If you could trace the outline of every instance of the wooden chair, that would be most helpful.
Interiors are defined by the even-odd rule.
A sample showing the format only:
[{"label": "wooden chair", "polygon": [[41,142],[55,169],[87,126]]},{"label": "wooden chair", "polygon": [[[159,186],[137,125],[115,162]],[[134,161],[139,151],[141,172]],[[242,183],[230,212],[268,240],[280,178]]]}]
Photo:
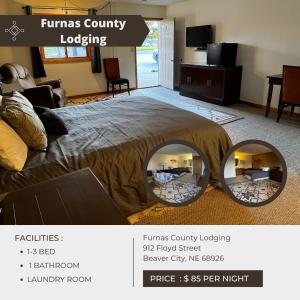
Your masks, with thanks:
[{"label": "wooden chair", "polygon": [[106,58],[108,59],[103,59],[104,66],[107,83],[107,91],[109,94],[109,89],[111,85],[112,89],[112,93],[114,98],[115,90],[115,85],[119,85],[119,89],[121,92],[121,86],[123,85],[127,85],[127,90],[129,95],[130,95],[129,82],[129,80],[125,78],[120,78],[119,62],[118,58]]},{"label": "wooden chair", "polygon": [[286,107],[291,105],[291,115],[293,115],[295,106],[300,106],[300,67],[296,66],[290,66],[284,65],[283,68],[283,81],[281,94],[278,112],[278,115],[277,122],[279,122],[283,113],[283,112]]}]

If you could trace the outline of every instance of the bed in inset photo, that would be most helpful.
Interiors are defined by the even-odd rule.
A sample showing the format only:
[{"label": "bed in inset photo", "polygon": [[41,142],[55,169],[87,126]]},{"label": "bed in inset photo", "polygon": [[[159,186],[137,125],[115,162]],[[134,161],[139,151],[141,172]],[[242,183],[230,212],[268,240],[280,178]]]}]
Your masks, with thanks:
[{"label": "bed in inset photo", "polygon": [[203,157],[194,149],[189,146],[174,142],[170,144],[162,146],[154,152],[150,158],[147,167],[147,186],[153,194],[155,198],[167,205],[182,204],[192,201],[200,195],[201,190],[206,188],[205,183],[206,182],[205,177],[209,176]]},{"label": "bed in inset photo", "polygon": [[249,203],[260,203],[268,200],[279,190],[283,175],[283,168],[279,157],[270,149],[261,145],[250,144],[241,147],[230,156],[226,163],[224,173],[225,183],[232,193],[235,198],[241,201]]}]

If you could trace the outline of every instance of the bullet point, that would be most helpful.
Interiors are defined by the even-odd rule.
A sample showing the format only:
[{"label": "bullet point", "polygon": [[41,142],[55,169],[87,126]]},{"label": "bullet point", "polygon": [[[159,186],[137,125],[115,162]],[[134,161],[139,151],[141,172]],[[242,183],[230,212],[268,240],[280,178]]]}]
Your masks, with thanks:
[{"label": "bullet point", "polygon": [[20,281],[23,281],[23,278],[21,278]]},{"label": "bullet point", "polygon": [[22,254],[23,252],[21,249],[20,253]]},{"label": "bullet point", "polygon": [[23,266],[21,263],[20,267],[22,268]]}]

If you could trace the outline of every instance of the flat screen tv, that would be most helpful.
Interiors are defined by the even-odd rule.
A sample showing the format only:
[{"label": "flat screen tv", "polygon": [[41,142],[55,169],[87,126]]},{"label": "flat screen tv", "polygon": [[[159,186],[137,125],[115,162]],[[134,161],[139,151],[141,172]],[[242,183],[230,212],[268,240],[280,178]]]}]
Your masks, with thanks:
[{"label": "flat screen tv", "polygon": [[205,25],[203,26],[187,27],[186,30],[186,47],[198,48],[200,50],[206,50],[207,48],[207,44],[213,43],[213,37],[212,26],[210,25]]}]

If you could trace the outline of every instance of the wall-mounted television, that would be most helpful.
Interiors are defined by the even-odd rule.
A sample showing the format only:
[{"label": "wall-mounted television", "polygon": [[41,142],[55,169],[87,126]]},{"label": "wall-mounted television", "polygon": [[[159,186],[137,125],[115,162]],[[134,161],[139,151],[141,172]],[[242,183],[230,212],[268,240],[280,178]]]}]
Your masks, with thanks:
[{"label": "wall-mounted television", "polygon": [[198,48],[200,50],[206,50],[207,48],[207,44],[213,43],[213,30],[212,25],[206,25],[202,26],[188,27],[186,29],[186,47]]}]

